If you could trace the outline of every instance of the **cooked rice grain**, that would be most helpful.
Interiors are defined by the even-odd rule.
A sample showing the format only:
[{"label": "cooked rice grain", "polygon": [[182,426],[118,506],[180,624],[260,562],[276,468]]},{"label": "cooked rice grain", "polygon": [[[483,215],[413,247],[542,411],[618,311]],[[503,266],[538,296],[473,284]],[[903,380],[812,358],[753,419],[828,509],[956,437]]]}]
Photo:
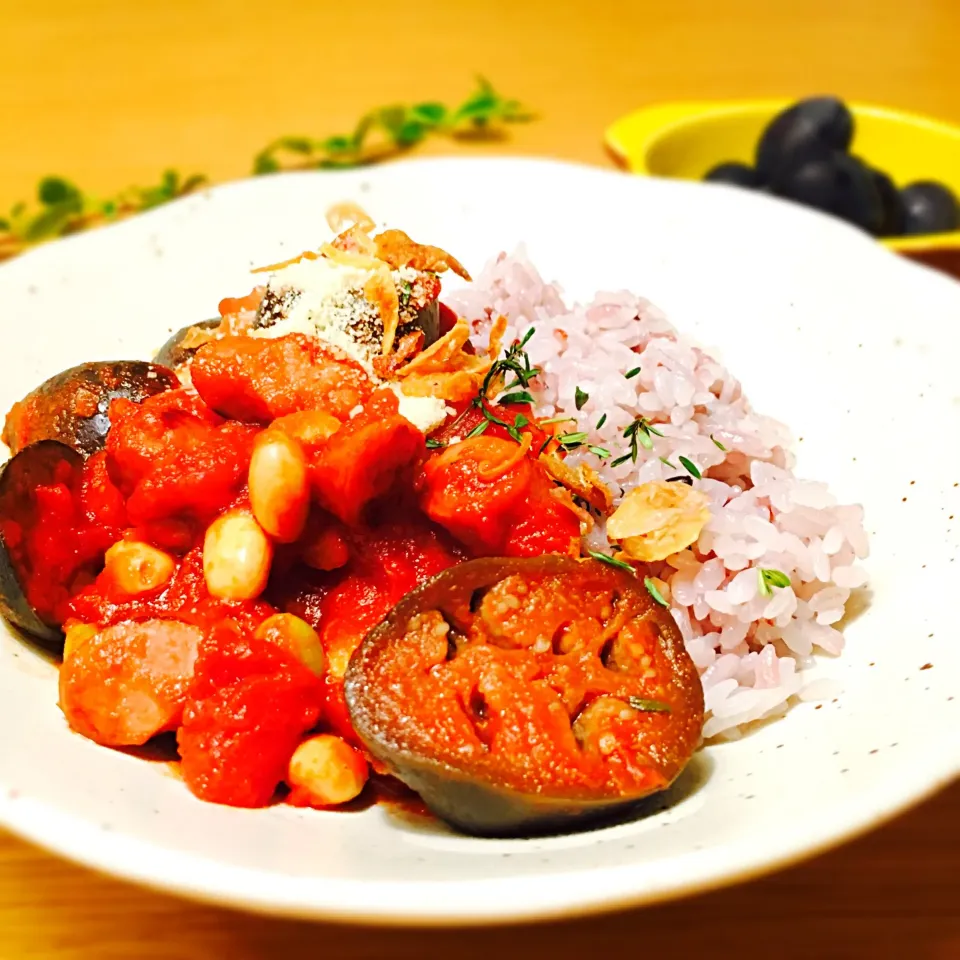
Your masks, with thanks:
[{"label": "cooked rice grain", "polygon": [[[509,320],[506,342],[536,328],[526,348],[532,362],[543,370],[533,389],[541,416],[574,415],[590,442],[614,452],[612,459],[629,449],[622,431],[638,416],[647,417],[664,436],[651,435],[652,450],[639,446],[637,461],[612,467],[590,454],[576,454],[598,469],[617,495],[643,482],[686,474],[679,457],[686,457],[704,476],[694,483],[710,500],[711,518],[692,547],[648,567],[667,586],[664,592],[702,678],[708,711],[704,737],[738,737],[746,724],[782,713],[793,696],[814,700],[816,683],[803,676],[815,653],[840,654],[845,640],[837,628],[851,591],[866,584],[861,563],[869,549],[860,505],[838,505],[825,484],[794,477],[789,432],[782,424],[754,412],[730,371],[677,331],[650,301],[626,292],[600,293],[590,304],[567,306],[559,287],[543,280],[521,249],[511,256],[500,254],[472,284],[447,298],[450,306],[471,322],[476,340],[484,344],[494,318],[501,314]],[[790,587],[762,587],[760,569],[780,570],[791,578]],[[602,523],[590,535],[591,546],[609,549]],[[590,395],[580,411],[575,410],[576,387]],[[629,379],[623,375],[639,365],[640,373]]]}]

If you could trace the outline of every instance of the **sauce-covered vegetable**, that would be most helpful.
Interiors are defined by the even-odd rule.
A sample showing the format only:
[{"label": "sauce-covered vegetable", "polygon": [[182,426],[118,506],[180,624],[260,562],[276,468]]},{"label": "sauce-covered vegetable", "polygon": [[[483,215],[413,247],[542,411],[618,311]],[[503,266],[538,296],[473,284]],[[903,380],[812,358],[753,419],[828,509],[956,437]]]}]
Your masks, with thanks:
[{"label": "sauce-covered vegetable", "polygon": [[85,362],[50,378],[13,406],[6,418],[2,438],[13,454],[40,440],[57,440],[72,447],[85,456],[102,449],[110,427],[109,408],[112,401],[119,398],[138,402],[179,385],[176,375],[166,367],[140,361]]},{"label": "sauce-covered vegetable", "polygon": [[[330,243],[277,266],[265,286],[219,304],[220,319],[180,330],[161,352],[173,369],[142,363],[85,364],[47,381],[12,409],[4,434],[16,452],[0,477],[0,600],[7,618],[63,652],[58,701],[71,730],[103,746],[131,747],[174,734],[185,785],[206,802],[261,807],[282,798],[300,806],[342,806],[378,790],[391,772],[419,792],[433,811],[467,831],[483,834],[536,833],[594,821],[669,786],[699,743],[703,714],[701,685],[663,598],[632,564],[655,563],[694,544],[709,516],[704,494],[666,481],[624,494],[615,513],[613,490],[584,457],[611,458],[562,416],[539,417],[534,392],[543,373],[526,351],[533,330],[505,343],[507,319],[493,319],[484,345],[471,343],[471,324],[438,304],[441,271],[467,272],[448,254],[392,230],[373,238],[370,218],[360,217]],[[584,536],[609,519],[611,556],[583,561]],[[622,434],[636,446],[664,434],[640,416]],[[577,387],[576,410],[590,398]]]},{"label": "sauce-covered vegetable", "polygon": [[624,571],[596,562],[552,556],[521,560],[484,559],[461,564],[410,593],[368,637],[352,659],[346,677],[346,698],[354,728],[374,757],[419,793],[437,814],[470,833],[498,835],[539,832],[606,815],[670,785],[699,744],[703,713],[702,687],[672,618],[654,603],[642,583]]}]

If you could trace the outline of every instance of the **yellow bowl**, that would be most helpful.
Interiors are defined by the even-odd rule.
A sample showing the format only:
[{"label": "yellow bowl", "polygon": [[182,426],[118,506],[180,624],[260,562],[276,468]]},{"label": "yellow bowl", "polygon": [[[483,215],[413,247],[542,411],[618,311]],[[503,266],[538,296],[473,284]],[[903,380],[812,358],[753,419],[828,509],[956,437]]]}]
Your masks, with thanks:
[{"label": "yellow bowl", "polygon": [[[752,164],[759,135],[772,117],[795,100],[681,102],[652,105],[617,120],[606,130],[605,141],[612,153],[634,173],[698,180],[713,166],[728,159]],[[855,133],[851,152],[888,174],[899,187],[913,181],[931,179],[945,183],[960,198],[960,127],[916,114],[868,104],[849,103],[855,118]],[[960,268],[960,231],[880,241],[886,246],[913,258],[941,265],[955,261]]]}]

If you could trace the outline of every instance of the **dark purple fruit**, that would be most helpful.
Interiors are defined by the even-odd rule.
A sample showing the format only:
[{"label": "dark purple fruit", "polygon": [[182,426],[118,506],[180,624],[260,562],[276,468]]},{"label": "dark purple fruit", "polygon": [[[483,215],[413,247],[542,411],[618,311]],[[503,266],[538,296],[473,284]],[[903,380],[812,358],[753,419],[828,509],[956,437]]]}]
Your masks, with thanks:
[{"label": "dark purple fruit", "polygon": [[872,169],[871,174],[880,197],[883,210],[883,216],[876,236],[885,237],[893,237],[902,235],[904,230],[905,209],[901,195],[891,178],[880,170]]},{"label": "dark purple fruit", "polygon": [[193,355],[204,341],[194,335],[196,330],[210,330],[220,326],[222,318],[215,318],[202,321],[182,328],[174,333],[161,348],[154,358],[154,362],[174,370],[191,359]]},{"label": "dark purple fruit", "polygon": [[794,165],[823,148],[843,152],[848,150],[853,137],[854,121],[849,109],[837,98],[824,96],[802,100],[776,116],[765,129],[758,143],[756,155],[756,167],[761,179],[766,182],[786,163]]},{"label": "dark purple fruit", "polygon": [[86,362],[48,379],[12,407],[5,420],[2,437],[12,454],[42,440],[57,440],[88,456],[103,448],[110,425],[109,408],[111,400],[122,398],[138,403],[150,396],[178,387],[180,383],[175,374],[166,367],[141,361]]},{"label": "dark purple fruit", "polygon": [[919,181],[904,187],[900,194],[905,210],[903,234],[908,235],[919,235],[952,231],[960,228],[960,208],[956,197],[945,185],[932,181]]},{"label": "dark purple fruit", "polygon": [[877,234],[884,219],[884,209],[881,195],[872,172],[861,162],[845,153],[825,151],[822,147],[817,153],[792,165],[786,165],[778,171],[771,185],[777,195],[836,216],[873,234]]},{"label": "dark purple fruit", "polygon": [[708,182],[727,184],[753,189],[761,186],[761,181],[756,169],[746,164],[731,161],[718,164],[706,173],[703,179]]}]

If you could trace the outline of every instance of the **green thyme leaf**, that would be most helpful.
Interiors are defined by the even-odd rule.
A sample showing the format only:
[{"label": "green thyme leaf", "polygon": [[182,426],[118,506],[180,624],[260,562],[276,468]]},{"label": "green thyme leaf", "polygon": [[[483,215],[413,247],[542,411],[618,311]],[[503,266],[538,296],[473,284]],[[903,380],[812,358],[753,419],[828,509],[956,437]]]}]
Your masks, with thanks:
[{"label": "green thyme leaf", "polygon": [[589,395],[578,386],[575,387],[575,404],[577,411],[581,410],[584,405],[589,399]]},{"label": "green thyme leaf", "polygon": [[521,340],[519,344],[521,348],[525,347],[530,340],[533,336],[535,332],[535,327],[530,327],[527,331],[524,336]]},{"label": "green thyme leaf", "polygon": [[761,595],[767,597],[772,595],[772,588],[785,588],[791,585],[791,578],[781,571],[769,568],[758,568],[758,588]]},{"label": "green thyme leaf", "polygon": [[717,448],[724,452],[727,452],[727,448],[711,434],[710,438]]},{"label": "green thyme leaf", "polygon": [[624,374],[626,379],[631,379],[640,373],[642,367],[638,366],[633,368]]},{"label": "green thyme leaf", "polygon": [[653,449],[653,442],[648,431],[644,430],[642,431],[638,431],[633,435],[642,447],[648,450]]},{"label": "green thyme leaf", "polygon": [[791,578],[781,571],[774,569],[767,568],[763,570],[764,577],[771,586],[779,588],[785,588],[791,586]]},{"label": "green thyme leaf", "polygon": [[600,418],[597,423],[595,429],[599,430],[603,426],[607,419],[607,415],[605,412]]},{"label": "green thyme leaf", "polygon": [[636,710],[644,712],[656,712],[669,713],[673,711],[670,705],[662,701],[633,696],[629,696],[627,699],[628,704]]},{"label": "green thyme leaf", "polygon": [[538,421],[540,425],[547,425],[568,422],[576,422],[576,419],[572,417],[562,416],[558,416],[549,418]]},{"label": "green thyme leaf", "polygon": [[564,447],[568,449],[576,448],[584,443],[589,435],[585,432],[573,432],[556,437],[557,441]]},{"label": "green thyme leaf", "polygon": [[629,564],[623,561],[619,560],[608,554],[601,552],[592,550],[588,550],[589,555],[594,559],[607,564],[627,571],[635,575],[637,570]]},{"label": "green thyme leaf", "polygon": [[44,210],[30,221],[23,233],[23,239],[29,243],[33,243],[61,235],[67,228],[72,218],[77,215],[78,209],[73,201],[67,201],[60,203],[47,205]]},{"label": "green thyme leaf", "polygon": [[649,577],[644,577],[644,584],[648,592],[655,602],[661,606],[665,607],[669,607],[669,605],[659,590],[653,579]]},{"label": "green thyme leaf", "polygon": [[313,141],[305,137],[287,136],[279,139],[278,143],[282,148],[295,153],[308,154],[313,150]]},{"label": "green thyme leaf", "polygon": [[253,172],[256,175],[263,175],[279,171],[280,167],[279,161],[271,155],[264,153],[255,156]]},{"label": "green thyme leaf", "polygon": [[664,457],[660,457],[659,460],[666,465],[672,469],[676,469],[676,467],[668,458]]},{"label": "green thyme leaf", "polygon": [[442,441],[438,440],[434,438],[427,438],[425,445],[427,449],[440,449],[444,448],[448,445]]},{"label": "green thyme leaf", "polygon": [[587,450],[602,459],[610,458],[610,451],[602,447],[594,445],[588,445]]},{"label": "green thyme leaf", "polygon": [[48,206],[58,205],[70,202],[79,202],[82,196],[76,186],[63,178],[54,176],[48,176],[41,180],[38,186],[38,198],[41,203]]},{"label": "green thyme leaf", "polygon": [[322,141],[320,145],[322,150],[332,155],[337,156],[348,153],[355,149],[353,138],[339,135],[329,137]]},{"label": "green thyme leaf", "polygon": [[529,392],[523,391],[519,391],[505,395],[499,399],[498,403],[502,405],[507,404],[532,404],[536,402],[533,397]]},{"label": "green thyme leaf", "polygon": [[612,460],[610,466],[612,467],[616,467],[632,459],[631,454],[629,453]]},{"label": "green thyme leaf", "polygon": [[702,479],[702,475],[699,469],[694,463],[684,456],[679,456],[678,458],[682,466],[696,479]]},{"label": "green thyme leaf", "polygon": [[446,106],[441,103],[433,102],[425,102],[413,106],[410,110],[410,117],[424,124],[435,126],[439,125],[445,120],[448,112]]},{"label": "green thyme leaf", "polygon": [[490,420],[484,419],[479,423],[467,434],[465,439],[476,437],[484,433],[490,424]]}]

